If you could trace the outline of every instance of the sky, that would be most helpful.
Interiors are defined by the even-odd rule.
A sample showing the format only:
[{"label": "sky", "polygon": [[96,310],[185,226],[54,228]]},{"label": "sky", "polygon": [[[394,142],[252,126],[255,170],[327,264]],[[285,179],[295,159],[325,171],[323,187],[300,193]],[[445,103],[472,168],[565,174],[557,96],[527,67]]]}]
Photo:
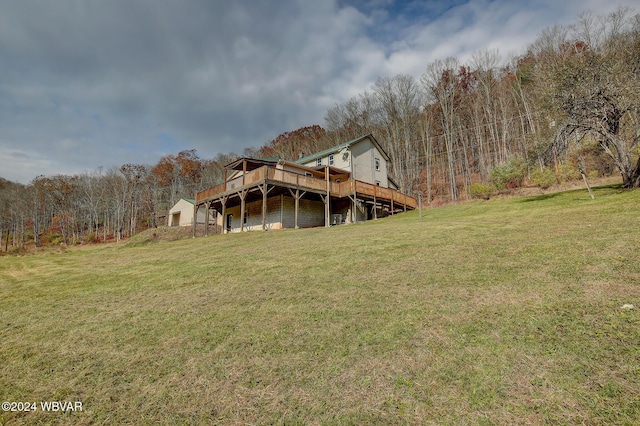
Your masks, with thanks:
[{"label": "sky", "polygon": [[213,158],[219,153],[241,152],[245,147],[259,147],[284,132],[315,124],[323,125],[328,109],[370,89],[377,79],[406,73],[419,78],[432,61],[456,56],[463,63],[481,49],[498,49],[503,59],[520,54],[547,26],[572,23],[583,10],[608,14],[620,5],[633,5],[634,1],[600,0],[245,0],[0,0],[0,177],[25,184],[40,175],[91,173],[130,163],[154,165],[163,156],[194,148],[201,158]]}]

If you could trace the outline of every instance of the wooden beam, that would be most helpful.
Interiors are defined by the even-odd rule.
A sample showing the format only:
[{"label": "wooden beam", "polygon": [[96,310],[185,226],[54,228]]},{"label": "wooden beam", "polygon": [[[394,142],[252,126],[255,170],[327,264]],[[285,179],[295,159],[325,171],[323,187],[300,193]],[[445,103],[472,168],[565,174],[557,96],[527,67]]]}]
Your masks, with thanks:
[{"label": "wooden beam", "polygon": [[229,196],[225,196],[221,198],[222,212],[221,211],[222,219],[222,234],[226,234],[228,231],[227,232],[226,219],[226,204],[228,197]]},{"label": "wooden beam", "polygon": [[294,199],[295,204],[294,213],[294,225],[295,229],[299,229],[299,219],[298,221],[299,213],[299,201],[306,193],[306,191],[304,191],[300,192],[299,188],[296,188],[294,193],[294,190],[290,188],[287,188]]},{"label": "wooden beam", "polygon": [[[268,185],[265,180],[265,182],[263,183],[258,186],[263,195],[262,206],[262,230],[266,232],[266,225],[267,205],[267,196],[269,191],[270,193],[270,189],[268,189]],[[274,187],[270,188],[273,189]]]},{"label": "wooden beam", "polygon": [[330,188],[329,171],[329,167],[327,164],[325,167],[326,193],[325,210],[325,227],[330,227]]},{"label": "wooden beam", "polygon": [[209,224],[209,214],[211,205],[211,201],[205,203],[206,207],[207,207],[205,213],[205,236],[208,236]]},{"label": "wooden beam", "polygon": [[377,220],[377,207],[376,194],[374,189],[373,207],[373,214],[374,220]]},{"label": "wooden beam", "polygon": [[241,200],[241,210],[240,214],[241,232],[245,231],[244,230],[244,225],[245,205],[245,201],[248,190],[243,190],[238,193],[238,194]]},{"label": "wooden beam", "polygon": [[194,239],[196,235],[197,219],[197,215],[199,206],[200,205],[194,202],[193,222],[193,237]]}]

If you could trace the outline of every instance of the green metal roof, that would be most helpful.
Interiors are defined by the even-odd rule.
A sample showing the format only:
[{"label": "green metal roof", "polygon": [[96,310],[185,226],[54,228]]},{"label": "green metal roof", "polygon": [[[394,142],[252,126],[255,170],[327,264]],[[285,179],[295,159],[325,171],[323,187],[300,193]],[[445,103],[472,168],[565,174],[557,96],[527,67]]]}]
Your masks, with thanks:
[{"label": "green metal roof", "polygon": [[195,199],[187,198],[182,198],[186,201],[190,203],[195,205]]},{"label": "green metal roof", "polygon": [[307,156],[300,158],[294,162],[298,164],[303,164],[325,156],[338,151],[351,145],[356,140],[347,142],[341,144]]},{"label": "green metal roof", "polygon": [[307,156],[301,158],[295,161],[295,163],[300,164],[304,164],[312,161],[317,159],[339,151],[365,139],[369,137],[376,147],[381,151],[382,155],[386,157],[387,161],[389,159],[388,155],[373,136],[374,135],[368,134],[352,140],[341,144]]}]

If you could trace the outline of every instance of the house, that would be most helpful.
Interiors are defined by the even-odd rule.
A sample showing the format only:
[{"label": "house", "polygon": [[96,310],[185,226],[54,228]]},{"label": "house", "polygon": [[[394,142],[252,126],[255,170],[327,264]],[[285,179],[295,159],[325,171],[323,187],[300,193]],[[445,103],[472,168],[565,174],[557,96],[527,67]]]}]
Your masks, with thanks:
[{"label": "house", "polygon": [[[167,226],[193,226],[195,199],[188,199],[182,198],[169,210]],[[205,210],[201,211],[198,211],[198,223],[202,225],[205,221]],[[210,211],[209,218],[211,223],[215,223],[215,217]]]},{"label": "house", "polygon": [[294,162],[271,158],[265,159],[241,158],[225,166],[223,183],[197,193],[195,199],[195,210],[214,211],[221,216],[224,232],[325,226],[362,221],[417,208],[416,198],[400,193],[387,174],[389,157],[373,136],[369,134],[326,150],[301,158]]},{"label": "house", "polygon": [[388,164],[390,160],[389,156],[372,135],[367,135],[362,137],[311,155],[300,158],[296,163],[311,167],[318,167],[326,165],[348,171],[351,175],[353,179],[375,184],[386,188],[398,189],[397,185],[388,177]]}]

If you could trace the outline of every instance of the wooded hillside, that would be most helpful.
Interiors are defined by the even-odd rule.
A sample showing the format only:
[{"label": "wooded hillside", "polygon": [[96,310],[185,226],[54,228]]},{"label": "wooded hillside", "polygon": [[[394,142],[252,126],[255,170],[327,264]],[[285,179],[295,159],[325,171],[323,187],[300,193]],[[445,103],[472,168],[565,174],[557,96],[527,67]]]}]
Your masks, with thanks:
[{"label": "wooded hillside", "polygon": [[413,195],[422,194],[426,203],[454,201],[474,196],[487,197],[493,191],[529,184],[544,187],[565,180],[620,172],[625,188],[640,187],[638,144],[640,137],[640,15],[634,15],[630,9],[621,9],[609,15],[581,14],[572,25],[548,27],[522,55],[503,61],[498,51],[480,51],[466,64],[452,57],[426,64],[421,78],[405,75],[378,78],[372,89],[331,108],[326,112],[324,127],[314,125],[286,132],[261,146],[238,153],[219,154],[215,159],[204,160],[193,149],[161,158],[156,165],[127,164],[117,168],[73,176],[37,177],[27,186],[0,181],[0,232],[5,250],[33,241],[35,245],[115,240],[134,234],[138,229],[159,226],[167,210],[181,197],[192,198],[196,191],[221,182],[223,166],[240,156],[275,157],[291,160],[372,132],[392,157],[391,172],[403,192]]}]

